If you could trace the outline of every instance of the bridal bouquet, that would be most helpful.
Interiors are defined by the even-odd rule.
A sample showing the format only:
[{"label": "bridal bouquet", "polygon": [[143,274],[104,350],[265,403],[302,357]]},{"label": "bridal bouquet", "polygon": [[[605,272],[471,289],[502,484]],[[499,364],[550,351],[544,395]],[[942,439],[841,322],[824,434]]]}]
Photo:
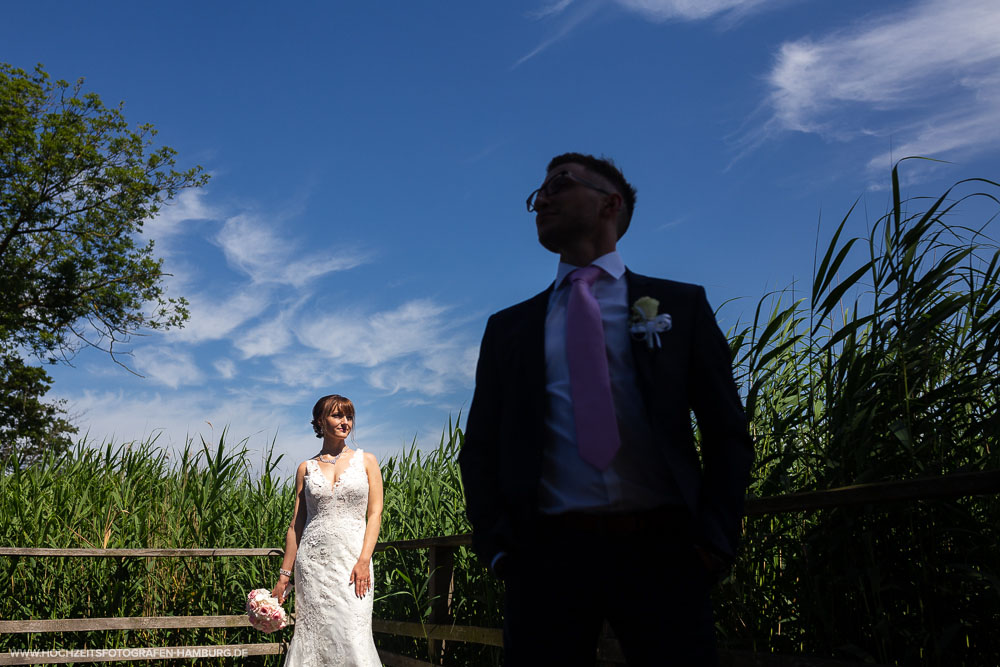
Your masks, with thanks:
[{"label": "bridal bouquet", "polygon": [[261,588],[250,591],[248,595],[246,607],[250,624],[256,629],[265,633],[270,633],[285,628],[288,624],[288,616],[277,599],[271,596],[267,589]]}]

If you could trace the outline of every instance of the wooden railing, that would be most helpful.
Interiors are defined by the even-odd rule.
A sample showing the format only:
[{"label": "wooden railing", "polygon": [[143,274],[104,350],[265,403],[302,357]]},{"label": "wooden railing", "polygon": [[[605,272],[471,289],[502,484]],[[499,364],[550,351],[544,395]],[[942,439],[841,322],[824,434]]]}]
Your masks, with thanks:
[{"label": "wooden railing", "polygon": [[[455,550],[471,544],[470,534],[380,543],[375,551],[393,548],[401,550],[428,549],[430,577],[427,593],[431,610],[427,624],[373,618],[373,630],[377,633],[429,640],[429,655],[440,662],[446,642],[466,642],[501,647],[502,631],[498,628],[453,625],[451,618]],[[750,516],[889,502],[1000,494],[1000,471],[964,473],[906,481],[863,484],[829,490],[750,499],[746,502],[746,514]],[[84,653],[69,651],[35,653],[19,652],[0,653],[0,665],[47,664],[282,654],[286,648],[284,643],[254,643],[249,644],[118,649],[94,649]],[[222,616],[102,618],[0,621],[0,633],[47,633],[81,631],[155,629],[228,628],[249,627],[246,615]],[[281,549],[79,549],[0,547],[0,557],[91,557],[114,558],[210,557],[234,556],[255,557],[282,556]],[[737,651],[720,651],[721,664],[727,667],[846,667],[855,663],[818,658],[780,656]],[[614,638],[603,637],[598,650],[599,661],[612,664],[624,662]],[[435,664],[379,650],[382,661],[389,667],[425,667]]]}]

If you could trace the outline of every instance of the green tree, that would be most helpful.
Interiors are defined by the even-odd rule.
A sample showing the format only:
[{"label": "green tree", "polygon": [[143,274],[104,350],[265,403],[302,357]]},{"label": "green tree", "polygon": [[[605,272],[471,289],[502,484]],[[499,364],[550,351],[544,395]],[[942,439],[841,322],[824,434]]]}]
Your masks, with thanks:
[{"label": "green tree", "polygon": [[78,429],[66,418],[62,401],[43,402],[43,398],[51,385],[51,378],[43,368],[26,364],[16,355],[5,355],[0,362],[0,451],[5,455],[16,452],[19,460],[25,462],[38,460],[48,448],[59,452],[66,451],[72,443],[70,437]]},{"label": "green tree", "polygon": [[0,409],[0,454],[46,429],[36,421],[45,416],[53,444],[63,442],[72,428],[59,405],[41,403],[52,380],[43,369],[30,370],[23,360],[32,358],[49,363],[69,360],[83,345],[105,350],[116,363],[130,337],[143,331],[181,326],[188,316],[185,300],[165,295],[162,261],[153,255],[153,241],[140,237],[143,223],[185,188],[202,186],[208,179],[199,166],[176,172],[172,148],[152,146],[156,131],[147,123],[130,129],[120,105],[108,108],[96,93],[83,93],[83,82],[53,81],[40,64],[32,73],[0,63],[0,356],[3,405]]}]

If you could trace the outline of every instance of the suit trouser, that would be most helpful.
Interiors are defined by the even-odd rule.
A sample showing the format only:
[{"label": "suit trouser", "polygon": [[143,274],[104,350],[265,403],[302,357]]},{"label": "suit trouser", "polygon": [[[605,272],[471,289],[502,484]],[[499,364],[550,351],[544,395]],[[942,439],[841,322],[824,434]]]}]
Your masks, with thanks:
[{"label": "suit trouser", "polygon": [[541,521],[533,539],[519,551],[511,553],[506,568],[505,624],[504,633],[506,667],[581,667],[594,665],[598,638],[605,619],[612,626],[629,666],[718,665],[709,589],[713,581],[693,549],[691,533],[685,513],[670,512],[654,521],[616,521],[578,515]]}]

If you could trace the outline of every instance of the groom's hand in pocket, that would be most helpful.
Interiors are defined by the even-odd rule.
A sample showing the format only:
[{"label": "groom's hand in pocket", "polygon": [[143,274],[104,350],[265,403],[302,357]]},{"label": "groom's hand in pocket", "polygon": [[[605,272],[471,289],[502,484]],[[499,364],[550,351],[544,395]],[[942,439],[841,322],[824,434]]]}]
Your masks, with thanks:
[{"label": "groom's hand in pocket", "polygon": [[696,544],[693,547],[700,563],[704,568],[707,575],[714,582],[724,575],[728,567],[727,562],[720,556],[713,551],[705,547]]}]

